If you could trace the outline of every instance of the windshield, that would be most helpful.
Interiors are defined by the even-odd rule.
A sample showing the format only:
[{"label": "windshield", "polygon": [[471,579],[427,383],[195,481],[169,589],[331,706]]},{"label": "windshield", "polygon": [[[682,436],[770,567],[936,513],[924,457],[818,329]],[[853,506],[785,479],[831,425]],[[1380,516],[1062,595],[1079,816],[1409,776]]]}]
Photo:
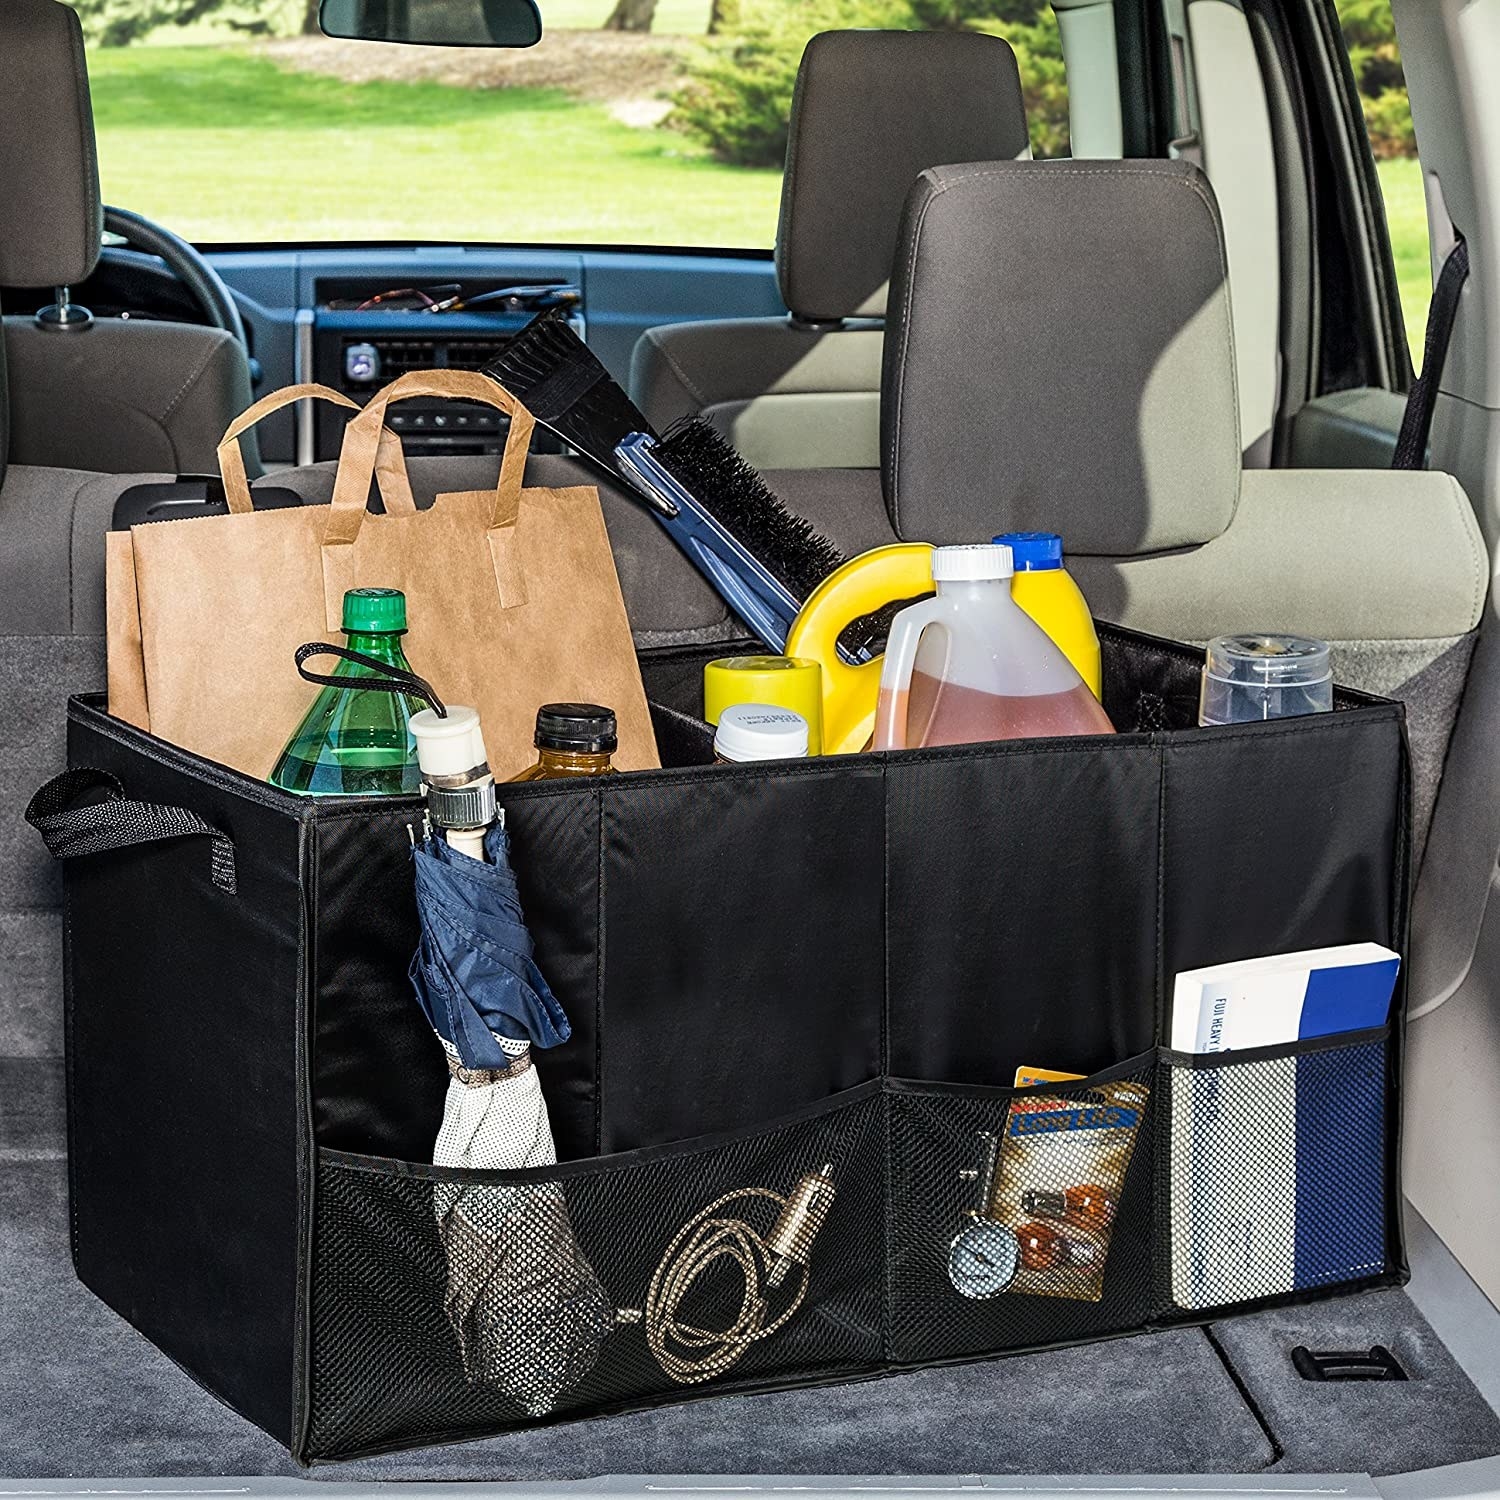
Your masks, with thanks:
[{"label": "windshield", "polygon": [[86,32],[105,202],[151,217],[197,243],[360,241],[489,242],[765,249],[773,244],[791,90],[807,37],[831,27],[973,27],[1008,37],[1017,52],[1036,155],[1067,154],[1066,90],[1055,16],[1046,0],[540,0],[545,32],[539,46],[521,51],[444,48],[333,40],[318,33],[316,0],[75,0]]}]

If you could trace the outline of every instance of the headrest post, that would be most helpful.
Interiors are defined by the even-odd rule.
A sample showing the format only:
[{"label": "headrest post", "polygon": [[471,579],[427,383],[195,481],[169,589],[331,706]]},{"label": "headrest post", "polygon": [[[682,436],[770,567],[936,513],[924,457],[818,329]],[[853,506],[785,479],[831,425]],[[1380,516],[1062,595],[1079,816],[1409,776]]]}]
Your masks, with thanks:
[{"label": "headrest post", "polygon": [[55,302],[39,310],[35,315],[35,323],[44,330],[67,332],[80,331],[92,325],[93,316],[90,310],[83,305],[70,301],[70,287],[65,285],[55,288]]},{"label": "headrest post", "polygon": [[848,320],[842,317],[823,319],[806,318],[793,313],[788,316],[789,325],[802,332],[819,333],[835,332],[843,328]]}]

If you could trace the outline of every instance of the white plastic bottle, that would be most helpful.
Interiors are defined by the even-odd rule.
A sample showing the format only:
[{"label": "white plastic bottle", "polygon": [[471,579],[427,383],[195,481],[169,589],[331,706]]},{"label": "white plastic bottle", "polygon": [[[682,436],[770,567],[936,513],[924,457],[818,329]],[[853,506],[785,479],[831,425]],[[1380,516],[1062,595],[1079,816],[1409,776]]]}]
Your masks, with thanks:
[{"label": "white plastic bottle", "polygon": [[1008,546],[997,544],[936,547],[931,561],[937,596],[901,610],[893,622],[885,654],[872,749],[883,750],[1041,736],[1114,733],[1109,718],[1062,651],[1011,598],[1012,556]]}]

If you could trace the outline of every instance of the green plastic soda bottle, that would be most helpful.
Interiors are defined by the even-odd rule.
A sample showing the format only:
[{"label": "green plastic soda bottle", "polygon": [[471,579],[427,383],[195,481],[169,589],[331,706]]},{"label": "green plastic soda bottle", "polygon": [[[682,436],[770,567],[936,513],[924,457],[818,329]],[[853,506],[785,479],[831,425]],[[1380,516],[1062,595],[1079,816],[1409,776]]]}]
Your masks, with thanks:
[{"label": "green plastic soda bottle", "polygon": [[[421,783],[415,742],[409,726],[410,715],[425,706],[411,695],[360,688],[359,681],[379,674],[357,663],[341,660],[330,675],[348,682],[323,687],[277,760],[268,779],[283,790],[305,795],[415,795]],[[347,648],[410,672],[400,641],[407,628],[405,596],[400,590],[365,588],[345,592],[341,621]]]}]

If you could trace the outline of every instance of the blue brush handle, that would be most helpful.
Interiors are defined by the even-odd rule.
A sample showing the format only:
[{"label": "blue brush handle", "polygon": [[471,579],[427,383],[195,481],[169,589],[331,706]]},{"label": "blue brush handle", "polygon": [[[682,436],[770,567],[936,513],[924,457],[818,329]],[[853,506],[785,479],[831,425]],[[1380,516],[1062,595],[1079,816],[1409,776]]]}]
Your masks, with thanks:
[{"label": "blue brush handle", "polygon": [[646,433],[631,433],[615,448],[615,456],[622,473],[652,501],[652,513],[723,599],[773,653],[784,653],[789,630],[800,609],[800,603],[740,542],[727,532],[690,492],[662,465],[655,451],[657,441]]}]

